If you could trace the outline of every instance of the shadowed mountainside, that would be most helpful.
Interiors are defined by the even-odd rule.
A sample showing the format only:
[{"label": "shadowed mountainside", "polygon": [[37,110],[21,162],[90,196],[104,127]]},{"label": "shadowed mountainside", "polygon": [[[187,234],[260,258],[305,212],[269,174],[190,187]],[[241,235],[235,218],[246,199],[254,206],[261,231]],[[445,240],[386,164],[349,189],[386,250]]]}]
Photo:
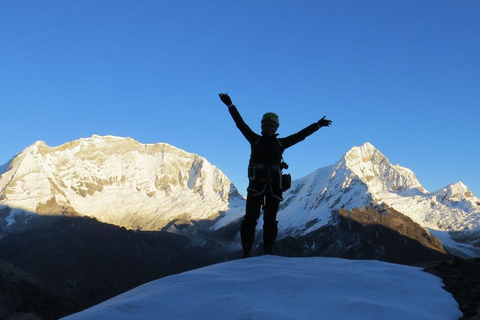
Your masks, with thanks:
[{"label": "shadowed mountainside", "polygon": [[[240,253],[229,251],[220,244],[236,240],[237,228],[229,227],[207,234],[215,240],[215,245],[196,246],[189,238],[170,233],[134,231],[102,223],[88,217],[41,217],[33,227],[20,233],[10,235],[0,240],[0,260],[8,261],[0,263],[0,277],[3,293],[0,297],[0,316],[15,312],[32,312],[46,319],[56,319],[60,315],[72,313],[93,305],[147,282],[169,275],[236,258]],[[351,259],[372,259],[403,264],[425,266],[426,270],[441,277],[446,285],[446,290],[452,293],[466,316],[475,315],[480,301],[477,287],[480,268],[478,261],[462,260],[449,255],[437,239],[407,217],[389,208],[378,210],[368,207],[351,210],[339,210],[334,216],[335,222],[302,237],[278,240],[277,253],[283,256],[327,256]],[[50,306],[48,312],[44,309],[46,304]],[[261,243],[261,233],[256,240]],[[19,304],[29,307],[18,308]]]},{"label": "shadowed mountainside", "polygon": [[45,281],[23,271],[4,261],[0,260],[0,282],[1,286],[0,295],[0,319],[4,319],[13,314],[35,314],[44,319],[57,319],[76,311],[86,308],[88,306],[78,302],[75,298],[67,293],[64,289],[52,282]]},{"label": "shadowed mountainside", "polygon": [[433,236],[426,230],[406,216],[390,208],[383,208],[379,211],[371,207],[365,207],[351,211],[340,209],[333,217],[335,223],[329,224],[304,236],[295,238],[289,237],[279,240],[277,248],[280,255],[295,256],[327,256],[351,259],[371,259],[401,264],[414,265],[422,262],[449,259],[450,255],[445,251],[439,239]]},{"label": "shadowed mountainside", "polygon": [[75,296],[81,305],[93,305],[147,282],[166,276],[212,264],[218,261],[204,248],[193,246],[189,238],[165,232],[151,232],[135,231],[99,222],[92,218],[42,217],[45,221],[30,229],[20,233],[10,235],[0,240],[0,258],[34,276],[53,283]]}]

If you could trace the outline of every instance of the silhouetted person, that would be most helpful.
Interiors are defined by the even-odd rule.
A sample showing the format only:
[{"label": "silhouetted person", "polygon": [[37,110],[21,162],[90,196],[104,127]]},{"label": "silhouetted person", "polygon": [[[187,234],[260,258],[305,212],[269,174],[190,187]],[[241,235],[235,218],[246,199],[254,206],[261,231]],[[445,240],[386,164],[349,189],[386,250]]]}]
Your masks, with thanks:
[{"label": "silhouetted person", "polygon": [[272,112],[264,113],[261,122],[261,135],[256,134],[244,121],[228,95],[228,94],[219,93],[220,99],[228,108],[231,115],[237,126],[250,144],[251,152],[248,169],[249,185],[247,190],[246,213],[242,221],[240,231],[244,257],[251,256],[255,235],[255,231],[262,205],[264,210],[264,218],[263,233],[264,246],[263,250],[265,254],[272,254],[278,230],[276,218],[283,191],[282,184],[282,164],[284,164],[282,156],[284,150],[303,140],[323,126],[329,126],[332,122],[324,117],[317,122],[296,133],[284,138],[278,138],[276,132],[280,124],[278,116]]}]

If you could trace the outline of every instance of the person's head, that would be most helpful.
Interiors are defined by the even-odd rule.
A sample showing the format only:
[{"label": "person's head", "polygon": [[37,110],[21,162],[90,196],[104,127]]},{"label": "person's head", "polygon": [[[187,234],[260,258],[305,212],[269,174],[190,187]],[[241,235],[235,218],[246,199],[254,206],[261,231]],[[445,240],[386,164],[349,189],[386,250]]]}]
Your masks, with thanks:
[{"label": "person's head", "polygon": [[267,136],[271,136],[275,135],[277,129],[278,129],[280,122],[279,124],[279,119],[278,115],[272,112],[268,112],[263,115],[262,119],[261,124],[262,133]]}]

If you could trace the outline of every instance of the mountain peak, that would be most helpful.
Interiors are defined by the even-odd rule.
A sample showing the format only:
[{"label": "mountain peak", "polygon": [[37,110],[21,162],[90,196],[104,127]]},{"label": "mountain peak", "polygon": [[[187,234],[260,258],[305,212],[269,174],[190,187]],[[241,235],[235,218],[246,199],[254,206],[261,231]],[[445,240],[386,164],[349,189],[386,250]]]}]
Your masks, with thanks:
[{"label": "mountain peak", "polygon": [[355,149],[359,149],[365,152],[366,151],[379,151],[371,143],[367,141],[368,142],[365,142],[360,146],[359,147],[355,146],[351,148],[351,150]]},{"label": "mountain peak", "polygon": [[473,193],[471,192],[467,186],[460,181],[453,183],[437,191],[438,196],[443,200],[454,201],[462,201],[464,200],[473,199],[474,197]]},{"label": "mountain peak", "polygon": [[369,142],[365,142],[363,145],[354,147],[349,150],[342,159],[341,162],[369,187],[369,190],[373,193],[381,191],[425,193],[427,192],[418,181],[415,175],[410,169],[402,167],[398,165],[393,165],[389,162],[388,158],[384,155]]},{"label": "mountain peak", "polygon": [[345,163],[349,168],[354,169],[358,169],[365,166],[365,164],[374,165],[379,165],[382,163],[389,163],[388,158],[384,155],[369,142],[366,142],[360,146],[355,146],[350,149],[344,156]]},{"label": "mountain peak", "polygon": [[371,160],[374,154],[378,154],[384,157],[382,153],[379,151],[369,142],[366,142],[360,146],[355,146],[350,149],[345,155],[345,159],[347,160],[354,161],[360,160],[361,161],[366,162]]}]

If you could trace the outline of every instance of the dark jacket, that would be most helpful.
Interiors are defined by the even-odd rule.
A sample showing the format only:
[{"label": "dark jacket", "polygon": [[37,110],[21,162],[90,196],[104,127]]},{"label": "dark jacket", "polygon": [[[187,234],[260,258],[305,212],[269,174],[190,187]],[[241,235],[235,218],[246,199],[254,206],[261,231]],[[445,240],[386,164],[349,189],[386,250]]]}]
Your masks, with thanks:
[{"label": "dark jacket", "polygon": [[[279,175],[284,150],[296,144],[315,132],[320,128],[318,124],[314,123],[294,134],[283,138],[277,138],[278,134],[272,137],[263,136],[256,133],[246,124],[235,106],[230,106],[229,111],[236,125],[251,145],[251,153],[249,163],[249,175],[250,181],[249,190],[251,189],[261,193],[259,189],[263,189],[266,179],[271,179],[275,182],[282,178]],[[273,184],[274,191],[278,195],[278,191],[275,184]]]}]

